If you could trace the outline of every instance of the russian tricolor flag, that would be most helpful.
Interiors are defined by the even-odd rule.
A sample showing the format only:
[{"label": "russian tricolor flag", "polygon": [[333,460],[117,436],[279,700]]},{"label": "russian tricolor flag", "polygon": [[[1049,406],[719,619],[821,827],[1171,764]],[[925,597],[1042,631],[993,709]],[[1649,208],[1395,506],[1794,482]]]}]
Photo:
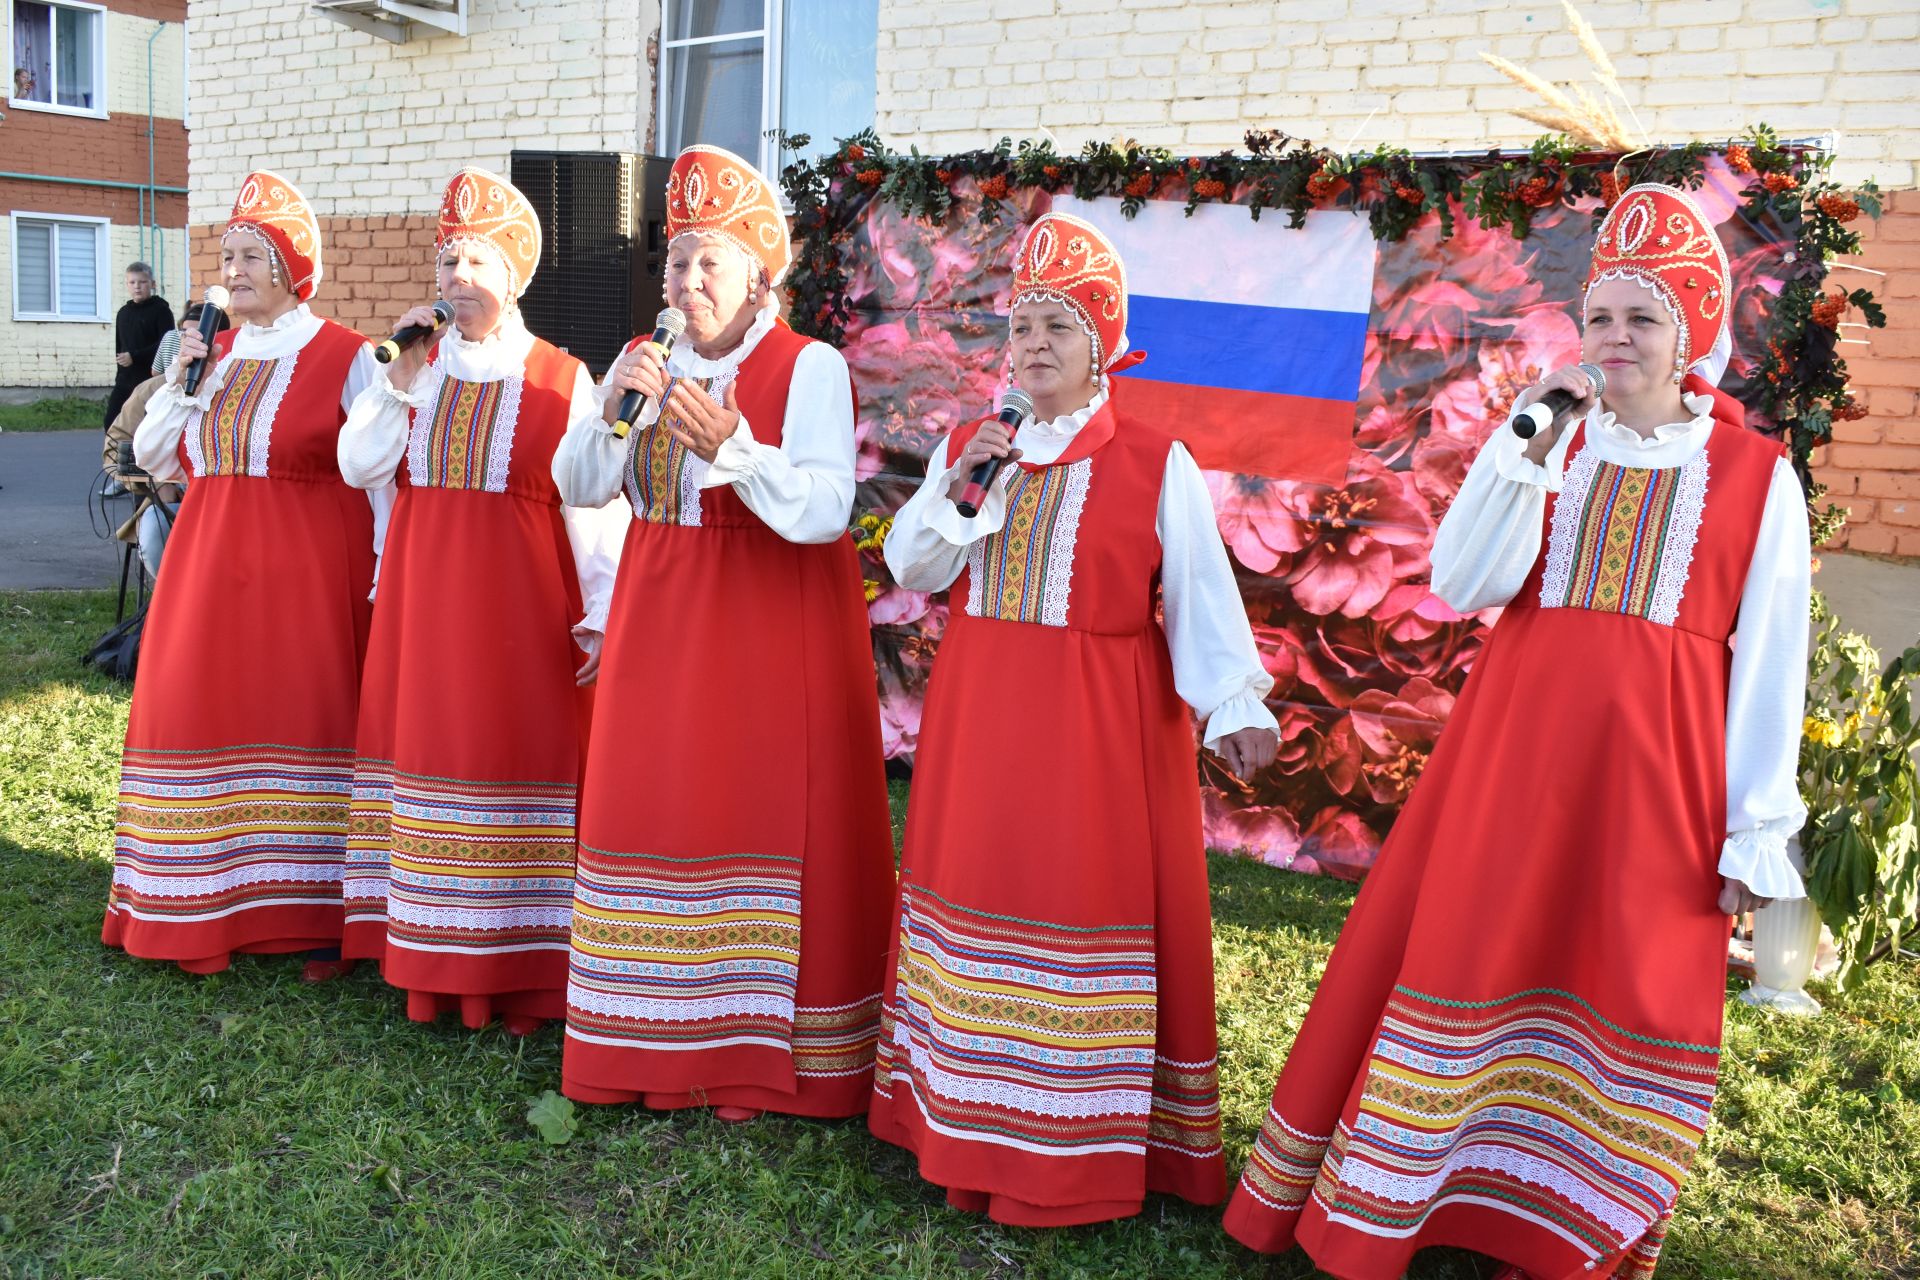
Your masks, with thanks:
[{"label": "russian tricolor flag", "polygon": [[1126,264],[1130,297],[1129,338],[1150,360],[1117,376],[1126,384],[1116,391],[1133,414],[1165,421],[1188,446],[1202,469],[1338,484],[1344,480],[1353,437],[1373,285],[1375,243],[1366,219],[1348,212],[1312,212],[1301,230],[1287,227],[1285,211],[1269,210],[1257,223],[1244,207],[1203,203],[1188,219],[1180,202],[1150,200],[1128,221],[1117,198],[1086,201],[1059,195],[1052,208],[1086,219],[1108,235]]}]

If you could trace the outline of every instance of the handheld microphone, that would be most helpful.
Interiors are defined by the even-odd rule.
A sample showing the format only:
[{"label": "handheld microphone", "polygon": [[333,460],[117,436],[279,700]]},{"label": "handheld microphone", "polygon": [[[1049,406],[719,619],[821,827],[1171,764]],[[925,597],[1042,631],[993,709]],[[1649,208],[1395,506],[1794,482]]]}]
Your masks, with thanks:
[{"label": "handheld microphone", "polygon": [[230,303],[230,293],[225,287],[215,285],[204,288],[201,314],[199,318],[199,335],[208,348],[208,353],[190,362],[183,380],[184,392],[190,398],[197,394],[210,360],[214,356],[213,341],[226,319],[225,310]]},{"label": "handheld microphone", "polygon": [[[656,319],[656,327],[649,342],[661,351],[663,359],[670,353],[676,340],[686,329],[686,316],[678,308],[668,307],[660,312]],[[637,390],[629,390],[624,395],[612,432],[618,438],[625,438],[646,407],[647,397]]]},{"label": "handheld microphone", "polygon": [[376,360],[383,364],[390,363],[404,350],[436,332],[453,318],[454,310],[451,304],[442,299],[431,305],[436,319],[433,325],[409,325],[398,330],[387,340],[376,347],[374,353]]},{"label": "handheld microphone", "polygon": [[[974,518],[986,497],[987,491],[1006,460],[1003,456],[986,459],[976,466],[955,505],[961,515],[966,518]],[[1002,399],[997,420],[1015,431],[1033,412],[1033,403],[1025,392],[1015,388],[1007,390]]]},{"label": "handheld microphone", "polygon": [[1512,424],[1513,431],[1520,439],[1531,439],[1537,432],[1558,424],[1578,406],[1598,399],[1605,389],[1606,379],[1604,371],[1599,365],[1581,362],[1577,367],[1591,379],[1593,390],[1590,399],[1577,398],[1572,393],[1560,388],[1551,389],[1514,417]]}]

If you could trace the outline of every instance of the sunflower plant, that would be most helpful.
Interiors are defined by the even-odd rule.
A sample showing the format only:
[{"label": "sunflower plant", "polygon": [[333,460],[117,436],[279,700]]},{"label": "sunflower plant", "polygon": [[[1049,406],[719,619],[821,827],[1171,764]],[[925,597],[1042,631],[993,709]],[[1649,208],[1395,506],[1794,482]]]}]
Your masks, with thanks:
[{"label": "sunflower plant", "polygon": [[1913,705],[1913,684],[1920,671],[1920,645],[1911,646],[1883,669],[1878,652],[1863,634],[1845,630],[1816,591],[1813,612],[1818,630],[1810,652],[1807,708],[1800,753],[1801,789],[1809,813],[1801,834],[1808,893],[1834,937],[1841,962],[1836,978],[1843,989],[1856,984],[1867,963],[1898,951],[1920,921],[1920,828],[1916,828],[1916,746],[1920,741]]}]

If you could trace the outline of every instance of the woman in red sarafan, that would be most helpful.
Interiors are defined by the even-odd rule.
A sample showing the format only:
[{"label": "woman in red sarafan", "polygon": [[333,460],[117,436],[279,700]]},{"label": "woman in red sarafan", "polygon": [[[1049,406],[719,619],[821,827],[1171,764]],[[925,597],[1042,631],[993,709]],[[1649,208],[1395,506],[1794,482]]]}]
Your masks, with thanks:
[{"label": "woman in red sarafan", "polygon": [[[574,1100],[713,1107],[722,1120],[747,1120],[762,1110],[839,1117],[863,1111],[871,1080],[892,876],[891,836],[880,750],[880,718],[857,554],[847,531],[854,488],[853,390],[844,359],[832,347],[800,337],[778,319],[774,289],[792,260],[784,216],[766,179],[736,155],[703,145],[681,153],[666,184],[667,299],[686,316],[685,334],[669,354],[636,341],[608,372],[605,408],[575,421],[555,455],[554,474],[564,501],[593,506],[625,492],[633,511],[611,607],[580,819],[562,1089]],[[627,391],[645,394],[647,409],[623,439],[617,411]]]},{"label": "woman in red sarafan", "polygon": [[[1138,1214],[1148,1190],[1215,1204],[1227,1193],[1220,1135],[1209,901],[1190,704],[1208,722],[1204,738],[1234,772],[1249,775],[1275,758],[1275,722],[1261,700],[1272,684],[1257,655],[1201,474],[1183,445],[1128,411],[1105,375],[1143,358],[1127,351],[1124,267],[1096,227],[1051,213],[1030,227],[1015,256],[1008,367],[1036,411],[1015,433],[993,418],[960,427],[935,449],[924,484],[897,514],[885,554],[896,580],[911,591],[952,590],[952,617],[935,662],[921,726],[870,1126],[875,1135],[915,1153],[922,1176],[945,1187],[950,1204],[1016,1225],[1062,1227]],[[955,503],[977,464],[996,455],[1008,459],[973,517]]]},{"label": "woman in red sarafan", "polygon": [[[1230,1234],[1262,1251],[1299,1243],[1325,1271],[1352,1280],[1400,1276],[1418,1247],[1471,1248],[1507,1263],[1507,1277],[1650,1276],[1715,1096],[1729,915],[1771,898],[1804,894],[1790,841],[1805,817],[1795,782],[1808,624],[1810,548],[1803,496],[1780,446],[1745,429],[1736,404],[1712,386],[1727,359],[1728,264],[1711,225],[1683,191],[1645,184],[1628,190],[1600,226],[1586,295],[1583,358],[1605,370],[1605,389],[1580,420],[1524,441],[1503,426],[1482,449],[1435,539],[1433,590],[1461,613],[1505,605],[1436,749],[1357,900],[1288,1060],[1225,1222]],[[1518,398],[1515,413],[1555,386],[1594,401],[1590,378],[1575,367],[1557,370]]]},{"label": "woman in red sarafan", "polygon": [[[450,180],[441,202],[435,252],[438,292],[454,308],[452,325],[401,352],[354,405],[339,439],[339,466],[350,484],[374,490],[400,480],[387,536],[362,695],[345,888],[347,957],[379,959],[387,981],[408,991],[408,1017],[424,1022],[452,1010],[475,1029],[499,1016],[514,1035],[563,1016],[578,786],[587,737],[592,656],[598,653],[626,518],[621,506],[588,511],[562,505],[552,478],[552,456],[569,423],[600,404],[583,364],[528,332],[517,306],[540,259],[541,228],[525,198],[502,177],[469,167]],[[424,305],[401,315],[395,328],[436,322]]]},{"label": "woman in red sarafan", "polygon": [[[353,399],[374,377],[372,352],[358,333],[312,314],[306,305],[323,276],[319,228],[302,194],[281,176],[257,170],[244,181],[222,241],[222,275],[239,328],[216,335],[211,367],[193,397],[184,392],[184,371],[207,350],[191,330],[134,437],[135,458],[158,482],[191,478],[147,622],[124,752],[113,880],[102,940],[138,957],[174,961],[191,973],[222,971],[234,953],[331,950],[342,936],[341,882],[348,824],[359,675],[367,636],[379,533],[392,492],[360,493],[344,483],[335,460],[335,440]],[[304,976],[319,981],[342,970],[340,961],[315,957]]]}]

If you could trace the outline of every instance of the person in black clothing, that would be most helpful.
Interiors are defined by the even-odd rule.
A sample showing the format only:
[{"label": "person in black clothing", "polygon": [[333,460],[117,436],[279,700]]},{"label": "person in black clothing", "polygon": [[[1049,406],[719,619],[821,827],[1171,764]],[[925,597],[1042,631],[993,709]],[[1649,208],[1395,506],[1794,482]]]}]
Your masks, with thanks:
[{"label": "person in black clothing", "polygon": [[126,282],[129,299],[116,316],[116,378],[106,405],[103,427],[110,427],[133,390],[151,375],[151,366],[162,339],[176,324],[169,304],[155,293],[152,268],[144,262],[134,262],[127,268]]}]

